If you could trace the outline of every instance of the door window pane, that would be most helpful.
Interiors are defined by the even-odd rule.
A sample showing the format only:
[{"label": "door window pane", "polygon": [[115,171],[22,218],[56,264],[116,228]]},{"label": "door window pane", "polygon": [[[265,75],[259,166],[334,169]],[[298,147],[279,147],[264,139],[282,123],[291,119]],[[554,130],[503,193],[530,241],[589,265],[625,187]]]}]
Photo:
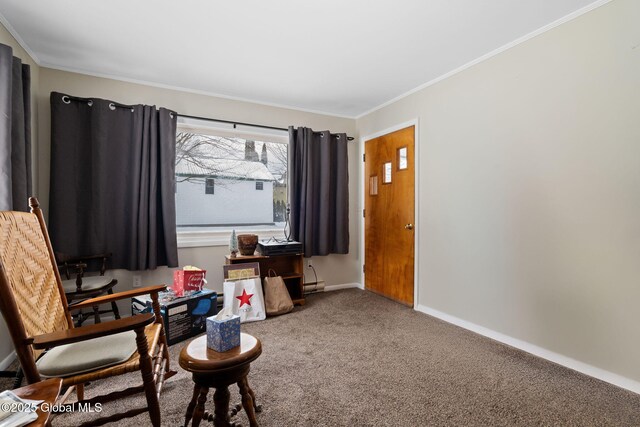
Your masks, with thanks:
[{"label": "door window pane", "polygon": [[378,194],[378,176],[376,175],[377,176],[372,176],[370,177],[369,188],[369,194],[373,196]]},{"label": "door window pane", "polygon": [[398,170],[402,170],[407,169],[408,165],[407,152],[407,147],[402,147],[398,149]]},{"label": "door window pane", "polygon": [[392,163],[390,162],[386,162],[383,166],[383,184],[387,184],[392,182]]}]

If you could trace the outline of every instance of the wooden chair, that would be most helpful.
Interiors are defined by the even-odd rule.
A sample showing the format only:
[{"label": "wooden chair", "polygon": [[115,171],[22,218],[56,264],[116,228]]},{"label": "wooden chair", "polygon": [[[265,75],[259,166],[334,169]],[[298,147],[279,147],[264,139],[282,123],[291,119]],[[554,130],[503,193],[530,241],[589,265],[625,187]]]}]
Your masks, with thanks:
[{"label": "wooden chair", "polygon": [[[31,213],[7,211],[0,212],[0,308],[7,324],[18,357],[28,383],[35,383],[46,377],[63,377],[63,387],[75,388],[79,402],[92,404],[104,403],[145,391],[147,406],[131,409],[125,412],[89,421],[82,426],[100,425],[149,411],[152,426],[161,426],[159,396],[164,380],[175,374],[169,367],[169,355],[158,300],[158,292],[164,290],[166,286],[153,286],[90,299],[77,304],[76,308],[86,308],[142,294],[151,294],[154,312],[77,328],[73,325],[49,238],[38,202],[35,198],[30,198]],[[84,400],[84,384],[91,381],[94,388],[99,386],[98,380],[134,371],[141,371],[142,385]]]},{"label": "wooden chair", "polygon": [[[100,310],[99,306],[92,306],[92,312],[84,312],[82,309],[76,310],[74,304],[80,301],[103,295],[112,295],[114,286],[118,283],[112,276],[106,275],[107,260],[111,257],[111,253],[85,256],[72,256],[55,251],[55,257],[59,267],[64,273],[62,284],[70,310],[73,310],[72,316],[75,320],[75,326],[81,326],[83,322],[93,315],[95,323],[100,323],[102,314],[114,313],[115,319],[121,319],[116,301],[110,301],[111,309],[107,310]],[[99,275],[85,275],[85,270],[89,263],[95,263],[96,261],[100,263]]]}]

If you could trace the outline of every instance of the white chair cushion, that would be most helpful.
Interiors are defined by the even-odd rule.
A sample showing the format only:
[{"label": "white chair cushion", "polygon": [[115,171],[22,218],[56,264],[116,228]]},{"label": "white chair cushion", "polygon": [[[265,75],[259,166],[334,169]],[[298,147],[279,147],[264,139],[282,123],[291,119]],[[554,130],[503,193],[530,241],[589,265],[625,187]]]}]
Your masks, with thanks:
[{"label": "white chair cushion", "polygon": [[[82,291],[89,291],[98,289],[109,284],[113,279],[111,276],[89,276],[82,278]],[[76,292],[76,279],[71,279],[69,280],[63,280],[62,283],[65,293],[71,293]]]},{"label": "white chair cushion", "polygon": [[136,335],[134,331],[129,331],[112,335],[60,346],[53,348],[40,357],[36,364],[41,377],[66,377],[96,370],[119,364],[129,359],[137,349],[136,342]]}]

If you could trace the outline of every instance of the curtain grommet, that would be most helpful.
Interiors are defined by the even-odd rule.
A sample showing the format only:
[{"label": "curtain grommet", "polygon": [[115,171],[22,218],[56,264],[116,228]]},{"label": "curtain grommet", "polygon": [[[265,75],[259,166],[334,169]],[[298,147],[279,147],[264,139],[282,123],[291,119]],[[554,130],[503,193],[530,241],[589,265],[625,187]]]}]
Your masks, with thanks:
[{"label": "curtain grommet", "polygon": [[66,104],[70,104],[71,102],[70,98],[68,96],[64,95],[63,97],[62,95],[62,102]]}]

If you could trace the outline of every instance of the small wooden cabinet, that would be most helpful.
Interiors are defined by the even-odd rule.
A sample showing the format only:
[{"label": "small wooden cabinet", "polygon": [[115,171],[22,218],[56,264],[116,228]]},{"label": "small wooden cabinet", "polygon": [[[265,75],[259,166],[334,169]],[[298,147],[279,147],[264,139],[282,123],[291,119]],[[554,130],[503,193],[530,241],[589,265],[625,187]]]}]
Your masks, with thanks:
[{"label": "small wooden cabinet", "polygon": [[248,256],[238,255],[233,258],[229,255],[225,255],[225,264],[237,264],[255,262],[259,262],[261,279],[269,275],[270,269],[278,276],[282,277],[294,304],[301,305],[305,304],[304,293],[303,260],[303,254],[291,254],[287,255],[275,255],[271,256],[255,255]]}]

